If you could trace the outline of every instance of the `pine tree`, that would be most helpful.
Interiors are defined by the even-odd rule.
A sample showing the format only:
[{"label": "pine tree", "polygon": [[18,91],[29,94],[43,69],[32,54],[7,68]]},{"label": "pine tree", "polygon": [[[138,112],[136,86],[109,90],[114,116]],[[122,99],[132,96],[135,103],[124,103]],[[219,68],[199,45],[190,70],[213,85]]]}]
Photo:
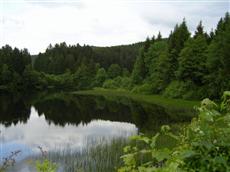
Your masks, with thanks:
[{"label": "pine tree", "polygon": [[197,38],[192,39],[192,38],[188,41],[186,43],[185,48],[181,50],[180,56],[178,60],[179,61],[179,65],[178,69],[176,73],[178,79],[186,82],[188,81],[192,81],[195,85],[199,86],[203,85],[204,75],[205,77],[206,71],[205,65],[206,59],[206,54],[205,54],[207,47],[207,43],[206,38],[204,32],[202,35],[200,32],[200,34],[195,37]]},{"label": "pine tree", "polygon": [[132,80],[133,84],[141,84],[145,78],[147,73],[147,69],[145,63],[144,50],[143,48],[141,49],[140,50],[139,56],[138,56],[134,65],[134,68],[132,74]]},{"label": "pine tree", "polygon": [[144,43],[144,52],[147,52],[151,44],[151,42],[149,38],[150,37],[147,37]]},{"label": "pine tree", "polygon": [[221,18],[217,26],[216,33],[211,43],[208,48],[207,57],[207,61],[206,66],[209,72],[209,73],[206,78],[206,79],[209,95],[207,95],[213,98],[216,98],[220,96],[224,90],[226,90],[230,89],[230,57],[230,25],[230,20],[229,13],[226,13],[225,18]]},{"label": "pine tree", "polygon": [[208,36],[208,44],[210,44],[213,39],[215,35],[214,31],[213,30],[212,28]]},{"label": "pine tree", "polygon": [[198,37],[200,35],[204,35],[204,28],[202,24],[202,21],[200,21],[197,27],[197,30],[195,32],[194,38]]},{"label": "pine tree", "polygon": [[151,44],[154,44],[155,42],[155,36],[153,35],[151,39]]},{"label": "pine tree", "polygon": [[178,59],[180,51],[184,48],[184,45],[186,41],[187,41],[190,36],[190,34],[187,27],[185,19],[184,19],[182,23],[178,26],[179,25],[176,25],[173,32],[171,32],[168,41],[168,53],[170,61],[170,75],[171,80],[175,79],[175,71],[177,70],[178,66]]},{"label": "pine tree", "polygon": [[162,40],[162,36],[160,30],[157,37],[157,41],[161,41]]}]

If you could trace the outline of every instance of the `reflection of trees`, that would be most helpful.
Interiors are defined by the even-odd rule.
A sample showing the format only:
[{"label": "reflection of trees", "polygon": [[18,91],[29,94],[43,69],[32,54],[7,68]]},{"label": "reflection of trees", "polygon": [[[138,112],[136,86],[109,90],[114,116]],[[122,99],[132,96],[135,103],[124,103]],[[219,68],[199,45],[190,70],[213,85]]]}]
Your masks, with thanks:
[{"label": "reflection of trees", "polygon": [[6,127],[11,125],[13,124],[15,125],[20,122],[26,123],[29,118],[30,114],[30,105],[27,104],[25,100],[22,96],[19,96],[7,94],[1,94],[0,97],[0,123],[4,124]]},{"label": "reflection of trees", "polygon": [[77,125],[81,123],[85,124],[89,123],[92,119],[99,119],[115,121],[120,121],[129,122],[131,118],[130,111],[129,107],[122,104],[118,102],[113,102],[105,100],[103,97],[85,96],[77,96],[69,95],[60,94],[56,95],[51,95],[48,99],[48,97],[38,102],[34,105],[37,110],[39,115],[44,114],[47,121],[60,125],[64,126],[66,124],[75,124]]},{"label": "reflection of trees", "polygon": [[8,126],[12,124],[16,124],[19,122],[27,122],[30,114],[30,108],[32,104],[35,107],[39,115],[44,114],[47,121],[54,124],[63,126],[67,124],[71,124],[78,125],[81,123],[86,124],[95,119],[109,120],[112,121],[129,122],[133,123],[139,128],[141,132],[152,131],[158,130],[160,126],[164,124],[168,124],[178,122],[182,122],[187,121],[191,119],[187,114],[192,112],[190,112],[178,109],[167,109],[157,105],[144,103],[136,102],[124,97],[114,97],[92,96],[79,96],[70,94],[62,93],[56,93],[54,94],[41,94],[30,100],[26,99],[25,100],[25,96],[20,96],[16,97],[11,95],[6,95],[0,96],[1,103],[0,104],[0,123],[4,123],[4,125]]},{"label": "reflection of trees", "polygon": [[[81,123],[86,124],[90,122],[91,120],[96,119],[108,120],[112,121],[129,122],[134,123],[142,132],[149,131],[158,130],[160,126],[164,124],[168,124],[177,122],[181,122],[191,120],[187,117],[186,112],[178,112],[178,109],[166,109],[162,107],[157,105],[137,102],[135,102],[127,98],[117,97],[90,96],[78,96],[62,94],[53,94],[35,103],[34,105],[40,115],[45,114],[46,120],[57,125],[73,124],[77,125]],[[181,114],[185,114],[184,116]]]},{"label": "reflection of trees", "polygon": [[153,131],[158,130],[161,125],[170,124],[171,122],[175,122],[174,120],[170,118],[169,114],[165,112],[165,108],[162,107],[157,105],[137,102],[133,102],[131,106],[131,111],[133,119],[133,121],[138,127],[141,131]]}]

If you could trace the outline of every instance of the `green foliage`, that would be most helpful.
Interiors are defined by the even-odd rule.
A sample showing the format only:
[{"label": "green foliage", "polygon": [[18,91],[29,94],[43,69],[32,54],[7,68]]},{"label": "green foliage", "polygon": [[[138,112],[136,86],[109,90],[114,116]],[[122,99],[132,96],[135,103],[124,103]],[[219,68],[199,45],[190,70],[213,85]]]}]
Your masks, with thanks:
[{"label": "green foliage", "polygon": [[176,98],[182,98],[182,95],[186,93],[187,89],[186,88],[186,83],[181,81],[172,81],[169,85],[165,90],[163,94],[165,97]]},{"label": "green foliage", "polygon": [[16,90],[20,90],[24,88],[23,79],[22,75],[26,67],[26,66],[31,64],[31,59],[29,54],[27,50],[26,49],[22,50],[20,50],[16,48],[12,49],[9,45],[4,45],[0,50],[0,88],[3,88],[1,89],[9,91]]},{"label": "green foliage", "polygon": [[190,34],[187,27],[185,19],[184,19],[182,23],[178,26],[177,24],[174,29],[174,30],[170,35],[168,41],[168,47],[170,63],[170,70],[171,80],[175,78],[175,76],[174,72],[177,70],[178,66],[178,58],[179,54],[184,47],[185,42],[187,41],[190,36]]},{"label": "green foliage", "polygon": [[99,68],[97,71],[96,75],[94,79],[93,86],[96,87],[101,87],[106,79],[108,78],[106,71],[104,68]]},{"label": "green foliage", "polygon": [[127,68],[123,68],[122,72],[122,76],[127,77],[131,76],[130,75],[130,73],[128,69]]},{"label": "green foliage", "polygon": [[157,39],[155,40],[160,41],[162,40],[162,36],[160,30],[157,36]]},{"label": "green foliage", "polygon": [[134,65],[134,66],[132,74],[132,80],[133,84],[141,84],[144,79],[146,75],[146,70],[147,70],[145,65],[144,58],[144,49],[142,48],[141,47],[140,52],[138,56]]},{"label": "green foliage", "polygon": [[205,87],[200,87],[193,83],[195,82],[191,81],[184,81],[174,80],[176,81],[172,81],[164,91],[163,94],[163,96],[170,98],[178,98],[187,99],[191,99],[195,100],[200,98],[204,98],[206,94],[205,93]]},{"label": "green foliage", "polygon": [[128,70],[132,70],[135,59],[138,53],[139,48],[142,46],[142,43],[138,43],[130,45],[125,45],[109,47],[97,47],[85,45],[81,47],[79,44],[71,46],[69,46],[64,42],[59,44],[51,45],[46,49],[45,53],[39,53],[36,58],[34,62],[34,68],[39,71],[51,74],[60,74],[64,73],[67,69],[72,72],[76,72],[81,65],[85,60],[92,60],[96,63],[99,63],[101,67],[105,68],[107,70],[111,64],[117,64],[123,68],[127,68]]},{"label": "green foliage", "polygon": [[112,89],[119,89],[117,88],[126,89],[130,89],[132,86],[132,82],[130,78],[128,77],[123,77],[119,76],[113,79],[109,79],[107,80],[103,83],[103,88]]},{"label": "green foliage", "polygon": [[[204,99],[201,103],[201,106],[197,108],[199,114],[197,118],[193,119],[191,123],[183,129],[180,135],[175,135],[171,132],[169,126],[162,126],[161,131],[152,138],[140,135],[133,138],[136,142],[141,143],[141,147],[136,144],[135,146],[131,145],[124,148],[125,155],[122,156],[124,164],[118,171],[121,172],[145,172],[149,171],[154,172],[169,172],[188,171],[192,172],[199,171],[213,171],[224,172],[230,170],[229,160],[230,148],[229,144],[230,140],[229,133],[230,135],[230,108],[229,103],[230,99],[229,92],[225,92],[223,96],[223,101],[220,107],[212,101],[208,99]],[[177,145],[172,149],[156,147],[160,135],[165,135],[170,137],[177,141]]]},{"label": "green foliage", "polygon": [[167,51],[167,42],[165,41],[158,41],[151,45],[151,46],[148,51],[145,55],[144,61],[146,65],[147,71],[148,71],[147,74],[148,78],[151,74],[155,73],[157,65],[157,60],[160,55],[166,51]]},{"label": "green foliage", "polygon": [[130,89],[132,86],[131,79],[128,77],[123,76],[125,77],[123,77],[119,76],[115,78],[114,77],[114,81],[117,85],[117,88]]},{"label": "green foliage", "polygon": [[110,79],[106,80],[103,84],[103,88],[107,88],[114,89],[118,88],[118,84],[114,81],[116,80]]},{"label": "green foliage", "polygon": [[69,90],[73,90],[90,89],[94,87],[100,87],[118,89],[128,89],[136,92],[152,94],[162,94],[169,97],[188,99],[200,99],[206,97],[220,99],[221,95],[224,91],[230,89],[230,53],[230,17],[228,12],[225,17],[221,18],[217,25],[216,31],[212,31],[208,34],[204,32],[202,22],[199,23],[193,37],[191,37],[185,20],[180,24],[176,25],[168,38],[162,38],[160,31],[156,40],[154,35],[151,39],[147,38],[146,41],[130,45],[107,47],[80,46],[79,44],[72,46],[67,46],[65,42],[49,46],[45,52],[32,57],[34,64],[31,63],[31,57],[27,50],[12,49],[8,44],[0,49],[0,90],[16,92],[20,91],[50,89]]},{"label": "green foliage", "polygon": [[145,83],[145,84],[137,86],[135,86],[132,90],[133,93],[138,93],[147,94],[151,94],[152,92],[152,88],[150,84],[149,83]]},{"label": "green foliage", "polygon": [[32,69],[32,67],[28,65],[25,69],[22,76],[23,76],[24,79],[23,84],[24,82],[24,87],[29,90],[34,89],[34,88],[38,90],[40,90],[47,87],[48,86],[48,82],[47,79],[45,79],[44,75],[43,75],[40,73]]},{"label": "green foliage", "polygon": [[149,37],[147,37],[144,43],[143,48],[144,52],[147,52],[151,45],[151,41],[150,41]]},{"label": "green foliage", "polygon": [[137,43],[129,45],[124,45],[108,47],[92,47],[93,51],[95,54],[95,62],[99,63],[101,66],[107,70],[111,64],[117,64],[122,68],[126,68],[130,71],[132,70],[137,56],[140,48],[144,45],[143,44],[142,42],[138,43]]},{"label": "green foliage", "polygon": [[37,161],[36,164],[36,170],[39,172],[56,172],[57,170],[57,165],[51,162],[47,159],[43,160],[45,161]]},{"label": "green foliage", "polygon": [[215,32],[211,31],[210,34],[205,33],[203,27],[202,22],[199,23],[193,37],[190,36],[185,19],[183,21],[180,25],[176,25],[174,29],[167,40],[163,39],[157,39],[153,41],[147,39],[136,60],[132,74],[132,81],[134,85],[139,85],[147,83],[151,85],[152,89],[150,93],[159,94],[163,94],[164,96],[184,98],[185,99],[200,99],[207,96],[212,98],[219,99],[224,90],[228,90],[230,82],[229,68],[230,64],[229,56],[230,42],[230,18],[229,13],[226,13],[225,17],[220,19]]},{"label": "green foliage", "polygon": [[9,69],[8,65],[7,64],[3,64],[1,71],[1,77],[0,75],[2,85],[3,84],[7,84],[11,81],[12,75],[12,73]]},{"label": "green foliage", "polygon": [[225,91],[222,97],[222,100],[221,107],[220,107],[222,112],[230,112],[230,91]]},{"label": "green foliage", "polygon": [[184,48],[181,52],[179,58],[179,66],[177,70],[176,75],[179,80],[186,81],[191,81],[200,87],[203,83],[205,74],[207,73],[206,70],[205,66],[206,58],[206,54],[205,54],[207,46],[207,42],[205,36],[203,35],[198,35],[195,39],[191,39],[187,41]]},{"label": "green foliage", "polygon": [[229,82],[230,78],[229,73],[230,60],[229,60],[230,38],[230,18],[229,13],[226,13],[225,17],[220,20],[217,26],[216,33],[210,45],[207,50],[207,54],[208,58],[207,59],[206,66],[208,70],[208,75],[206,76],[207,90],[209,94],[210,97],[218,97],[222,96],[220,94],[225,90],[229,89]]},{"label": "green foliage", "polygon": [[164,52],[162,52],[159,56],[157,60],[156,59],[156,64],[155,71],[151,73],[150,80],[152,83],[152,88],[153,88],[152,92],[157,94],[162,93],[163,89],[164,91],[165,89],[169,83],[171,79],[170,78],[170,60],[168,54]]},{"label": "green foliage", "polygon": [[120,66],[117,64],[111,64],[109,68],[108,69],[108,77],[112,79],[116,77],[121,75],[122,74],[122,70]]},{"label": "green foliage", "polygon": [[93,70],[95,70],[93,66],[95,64],[92,64],[92,66],[84,64],[82,64],[74,75],[74,82],[77,83],[76,86],[77,89],[88,89],[92,87],[92,82],[94,77],[95,71]]}]

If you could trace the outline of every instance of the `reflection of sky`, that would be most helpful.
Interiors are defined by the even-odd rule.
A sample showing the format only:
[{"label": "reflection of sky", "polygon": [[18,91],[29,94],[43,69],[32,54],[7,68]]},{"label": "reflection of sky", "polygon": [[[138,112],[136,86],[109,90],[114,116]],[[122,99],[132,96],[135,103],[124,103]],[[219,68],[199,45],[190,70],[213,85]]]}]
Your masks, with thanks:
[{"label": "reflection of sky", "polygon": [[77,150],[83,148],[87,143],[103,138],[126,137],[136,133],[137,129],[135,125],[130,123],[119,122],[115,122],[100,120],[93,120],[86,125],[81,124],[77,126],[71,125],[67,125],[64,127],[60,126],[56,126],[53,124],[48,124],[45,119],[44,115],[39,117],[38,114],[34,108],[32,108],[30,118],[26,124],[20,123],[6,128],[2,125],[0,125],[1,131],[0,140],[1,144],[0,151],[0,158],[7,156],[12,151],[21,150],[24,157],[32,152],[39,151],[37,146],[41,146],[44,150],[48,150],[48,151],[64,149],[68,148]]}]

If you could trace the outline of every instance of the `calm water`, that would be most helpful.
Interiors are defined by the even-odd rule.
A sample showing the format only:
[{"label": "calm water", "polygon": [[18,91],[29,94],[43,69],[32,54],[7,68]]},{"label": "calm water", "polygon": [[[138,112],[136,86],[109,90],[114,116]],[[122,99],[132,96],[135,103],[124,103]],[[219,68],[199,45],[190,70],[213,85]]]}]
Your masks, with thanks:
[{"label": "calm water", "polygon": [[93,96],[79,96],[61,93],[55,94],[44,94],[29,96],[0,95],[0,128],[1,132],[0,137],[0,161],[9,155],[11,151],[21,150],[21,154],[15,159],[18,163],[27,158],[40,153],[38,146],[49,152],[53,152],[63,150],[72,150],[81,152],[90,145],[94,146],[118,138],[126,138],[139,132],[156,132],[162,124],[171,124],[179,121],[183,122],[191,119],[183,114],[187,113],[183,110],[172,110],[155,105],[143,104],[135,102],[126,98],[122,98]]}]

